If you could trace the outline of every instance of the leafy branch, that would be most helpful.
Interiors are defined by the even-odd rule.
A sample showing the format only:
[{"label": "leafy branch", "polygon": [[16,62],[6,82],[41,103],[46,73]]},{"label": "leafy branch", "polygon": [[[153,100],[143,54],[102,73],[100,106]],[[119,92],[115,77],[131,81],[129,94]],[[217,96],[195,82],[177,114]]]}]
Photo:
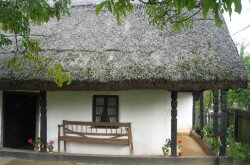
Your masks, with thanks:
[{"label": "leafy branch", "polygon": [[[222,25],[221,13],[228,12],[230,17],[231,17],[233,11],[232,6],[235,6],[235,12],[240,13],[242,9],[241,0],[139,0],[140,3],[145,5],[147,10],[147,14],[149,15],[150,23],[162,29],[166,27],[170,23],[174,29],[174,30],[179,31],[186,27],[192,27],[193,21],[194,16],[201,13],[205,21],[207,19],[208,13],[212,13],[213,19],[216,25],[219,27]],[[120,18],[122,14],[126,17],[127,13],[131,12],[133,4],[132,3],[133,0],[105,0],[99,4],[96,9],[96,15],[105,7],[112,13],[116,16],[117,21],[118,25],[122,24]]]},{"label": "leafy branch", "polygon": [[[6,60],[5,63],[8,68],[13,68],[17,69],[23,66],[24,62],[33,65],[35,65],[39,70],[45,62],[45,58],[40,57],[41,49],[40,40],[30,38],[31,25],[41,25],[47,22],[52,18],[59,20],[62,16],[70,14],[68,7],[71,1],[69,0],[53,0],[53,4],[49,4],[47,0],[9,0],[7,1],[0,1],[0,28],[6,33],[14,33],[14,39],[15,49],[13,52],[13,58]],[[55,74],[53,77],[60,87],[64,81],[67,85],[70,80],[70,76],[63,72],[63,68],[60,64],[60,74]],[[11,45],[13,41],[4,34],[0,34],[0,47],[5,46]],[[48,70],[58,68],[57,64],[53,66]]]},{"label": "leafy branch", "polygon": [[106,0],[102,2],[96,7],[96,14],[98,15],[103,7],[106,7],[116,18],[118,25],[121,25],[121,16],[127,17],[127,13],[132,12],[133,6],[130,0],[117,0],[119,1],[111,0]]},{"label": "leafy branch", "polygon": [[49,77],[53,77],[55,78],[55,82],[57,83],[59,87],[63,87],[62,86],[65,82],[68,86],[71,82],[71,80],[70,75],[64,72],[63,71],[63,66],[61,64],[57,64],[55,65],[51,68],[49,69],[48,74]]}]

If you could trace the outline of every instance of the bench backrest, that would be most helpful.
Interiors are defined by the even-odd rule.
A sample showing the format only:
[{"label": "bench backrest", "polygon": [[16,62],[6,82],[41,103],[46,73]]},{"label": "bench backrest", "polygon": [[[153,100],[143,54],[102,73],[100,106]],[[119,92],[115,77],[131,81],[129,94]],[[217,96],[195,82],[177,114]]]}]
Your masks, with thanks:
[{"label": "bench backrest", "polygon": [[120,137],[126,137],[129,139],[131,138],[129,138],[131,135],[131,123],[122,123],[102,122],[91,122],[73,121],[63,120],[62,129],[63,127],[63,136],[69,136],[69,135],[86,137],[97,136],[103,136]]}]

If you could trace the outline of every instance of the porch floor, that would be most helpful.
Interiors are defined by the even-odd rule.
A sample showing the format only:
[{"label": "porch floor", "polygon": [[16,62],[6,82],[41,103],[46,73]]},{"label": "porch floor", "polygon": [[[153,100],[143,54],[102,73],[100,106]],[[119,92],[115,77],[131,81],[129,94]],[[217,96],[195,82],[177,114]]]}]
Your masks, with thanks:
[{"label": "porch floor", "polygon": [[183,156],[208,156],[202,148],[193,138],[186,134],[178,134],[178,140],[181,140],[182,141],[183,151]]},{"label": "porch floor", "polygon": [[11,149],[2,148],[0,151],[0,165],[58,165],[56,164],[65,165],[97,165],[150,165],[154,164],[161,165],[173,165],[171,164],[180,165],[191,165],[195,164],[204,165],[222,165],[226,164],[229,165],[233,165],[233,162],[231,158],[224,157],[206,156],[191,156],[175,157],[153,156],[126,156],[104,155],[91,155],[73,154],[51,153],[36,153],[32,151],[17,150]]}]

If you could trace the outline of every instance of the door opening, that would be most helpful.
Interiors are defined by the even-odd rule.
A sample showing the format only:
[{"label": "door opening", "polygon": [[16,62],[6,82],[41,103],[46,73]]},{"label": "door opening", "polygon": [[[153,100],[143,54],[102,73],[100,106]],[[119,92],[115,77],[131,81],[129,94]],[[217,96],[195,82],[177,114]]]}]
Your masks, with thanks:
[{"label": "door opening", "polygon": [[38,95],[34,93],[14,92],[5,92],[4,95],[4,127],[3,146],[8,148],[23,149],[33,149],[32,145],[28,144],[28,139],[30,138],[34,139],[36,135],[36,115],[38,99]]}]

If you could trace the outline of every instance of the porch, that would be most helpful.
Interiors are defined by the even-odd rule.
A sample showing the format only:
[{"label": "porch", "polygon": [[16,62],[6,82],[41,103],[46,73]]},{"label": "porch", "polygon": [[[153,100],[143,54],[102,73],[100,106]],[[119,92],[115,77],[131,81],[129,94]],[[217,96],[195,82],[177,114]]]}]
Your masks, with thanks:
[{"label": "porch", "polygon": [[[0,160],[6,158],[25,159],[25,164],[29,165],[27,160],[36,161],[31,165],[36,165],[36,163],[40,165],[50,162],[50,164],[55,165],[51,162],[57,163],[58,162],[62,163],[66,165],[72,165],[76,163],[79,164],[99,164],[106,165],[104,164],[115,165],[121,165],[125,164],[134,165],[150,165],[154,164],[161,165],[166,165],[171,164],[180,165],[185,163],[185,165],[191,165],[195,164],[204,165],[233,165],[233,160],[227,157],[203,156],[184,156],[180,158],[178,157],[151,156],[130,156],[98,155],[86,155],[74,154],[56,153],[50,154],[52,153],[37,153],[30,151],[7,149],[0,149]],[[17,165],[18,160],[14,161]],[[22,160],[19,161],[22,162]]]},{"label": "porch", "polygon": [[[136,131],[132,131],[133,138],[136,149],[135,155],[162,155],[161,148],[165,138],[171,138],[172,142],[171,144],[172,156],[176,156],[177,154],[176,148],[178,139],[177,134],[177,126],[190,125],[190,131],[192,121],[191,117],[192,113],[191,104],[188,106],[184,103],[192,103],[191,93],[184,93],[178,92],[179,103],[177,107],[177,92],[172,91],[171,93],[163,90],[161,91],[144,91],[114,92],[108,94],[115,94],[119,96],[121,105],[120,118],[121,122],[128,121],[132,123],[132,127]],[[77,92],[65,93],[63,95],[59,92],[48,92],[48,98],[46,91],[41,91],[39,97],[40,113],[39,130],[41,139],[44,143],[50,139],[56,141],[57,139],[57,130],[56,126],[61,123],[63,118],[74,118],[74,120],[81,120],[89,121],[91,117],[90,112],[88,111],[90,106],[85,106],[88,104],[82,103],[84,99],[89,104],[91,102],[83,98],[91,98],[92,94],[91,92],[85,92],[83,97],[81,92],[75,93]],[[71,143],[69,147],[69,151],[74,151],[71,153],[92,154],[111,154],[116,153],[118,156],[118,151],[122,155],[126,155],[128,151],[127,147],[120,148],[106,145],[101,147],[93,145],[83,146],[79,147],[79,143]],[[79,107],[86,107],[85,110],[81,111],[76,108],[75,109],[69,108],[77,105]],[[135,105],[134,109],[138,111],[131,111],[134,110],[126,105]],[[152,109],[154,109],[154,115],[159,115],[152,118]],[[139,118],[141,112],[143,112],[143,118]],[[191,148],[184,145],[184,150]],[[183,155],[190,156],[189,154],[185,154],[185,150]],[[138,100],[138,98],[143,98],[143,100]],[[68,109],[72,110],[68,114]],[[151,141],[151,146],[147,143]],[[222,157],[225,153],[221,152]],[[159,103],[163,103],[160,107]],[[86,112],[88,113],[78,113],[80,112]],[[198,155],[195,154],[190,155],[196,156]],[[187,112],[188,109],[188,114],[182,112]],[[178,132],[181,132],[178,127]],[[145,140],[144,136],[148,137]],[[43,152],[46,152],[45,147]],[[72,101],[68,98],[74,99]],[[178,108],[178,117],[177,115],[177,110]],[[177,116],[179,119],[177,123]],[[48,108],[47,105],[47,99],[48,101]],[[133,102],[137,99],[136,103]],[[48,115],[47,112],[47,107],[48,109]],[[158,100],[154,101],[151,100]]]}]

